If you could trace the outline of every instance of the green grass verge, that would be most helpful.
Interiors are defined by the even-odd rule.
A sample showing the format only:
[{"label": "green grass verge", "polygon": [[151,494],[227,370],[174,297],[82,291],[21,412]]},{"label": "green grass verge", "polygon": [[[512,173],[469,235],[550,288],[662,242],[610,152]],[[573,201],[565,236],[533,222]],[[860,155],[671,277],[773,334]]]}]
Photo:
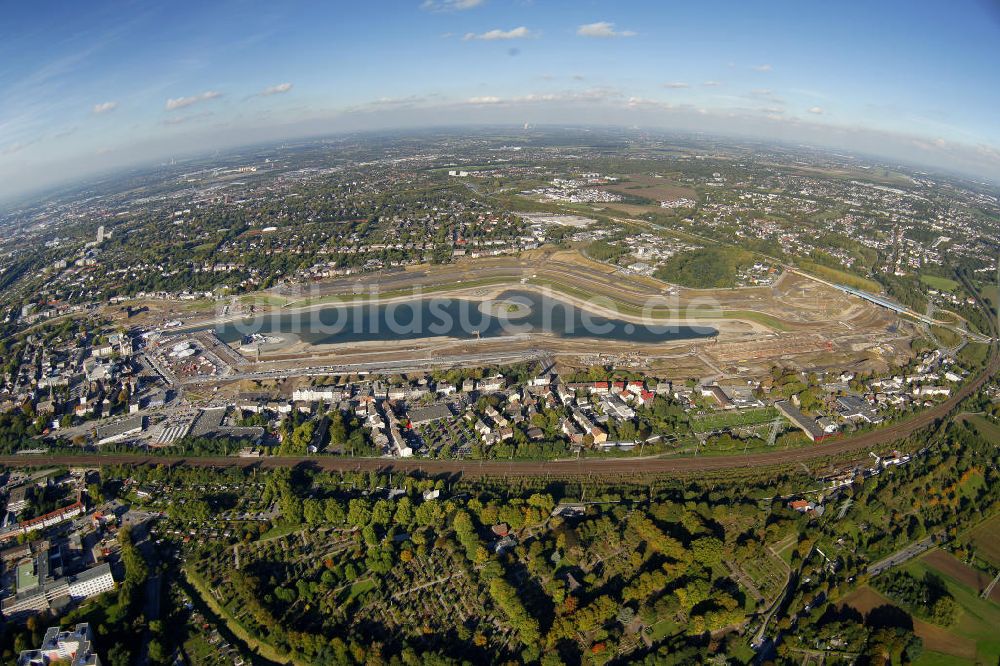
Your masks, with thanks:
[{"label": "green grass verge", "polygon": [[[688,319],[735,319],[751,321],[779,331],[788,331],[789,327],[785,322],[769,314],[750,310],[702,309],[680,310],[665,308],[652,308],[648,313],[640,306],[626,302],[601,294],[602,298],[609,300],[620,314],[639,317],[648,314],[657,319],[667,319],[681,317]],[[513,289],[518,287],[512,276],[495,277],[424,287],[418,292],[421,296],[464,289],[509,284]],[[595,296],[594,292],[582,289],[547,278],[531,278],[527,283],[536,286],[549,288],[556,292],[587,301]],[[352,296],[340,294],[283,302],[280,307],[305,307],[321,305],[350,304],[355,300]],[[414,289],[400,289],[377,294],[377,300],[386,300],[402,296],[415,296]],[[279,297],[268,297],[275,300]]]},{"label": "green grass verge", "polygon": [[187,581],[198,595],[200,599],[225,625],[229,632],[245,643],[250,649],[265,659],[274,663],[289,664],[296,666],[308,666],[302,662],[294,660],[287,655],[281,653],[272,646],[262,641],[252,634],[228,611],[215,599],[202,576],[188,567],[183,567],[182,570]]},{"label": "green grass verge", "polygon": [[853,273],[808,261],[797,261],[799,268],[803,271],[832,282],[852,287],[875,294],[881,293],[881,286],[876,282]]}]

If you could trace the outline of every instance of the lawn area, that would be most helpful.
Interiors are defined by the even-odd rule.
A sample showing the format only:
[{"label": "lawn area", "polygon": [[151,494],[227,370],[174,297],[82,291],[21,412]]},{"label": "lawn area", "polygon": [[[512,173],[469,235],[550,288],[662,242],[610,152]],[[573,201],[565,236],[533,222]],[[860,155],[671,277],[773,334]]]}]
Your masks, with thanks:
[{"label": "lawn area", "polygon": [[982,296],[989,299],[994,305],[1000,303],[1000,285],[989,283],[981,283],[979,286]]},{"label": "lawn area", "polygon": [[244,295],[238,299],[242,304],[249,305],[262,306],[283,307],[288,303],[287,299],[281,296],[261,292]]},{"label": "lawn area", "polygon": [[370,578],[358,581],[351,585],[348,600],[353,600],[376,587],[375,582]]},{"label": "lawn area", "polygon": [[939,291],[944,291],[951,292],[958,288],[959,284],[957,281],[946,278],[933,275],[924,275],[920,275],[920,281],[930,287]]},{"label": "lawn area", "polygon": [[[642,307],[616,300],[605,295],[610,299],[621,314],[628,315],[641,315],[648,314],[655,318],[671,318],[680,316],[690,319],[742,319],[756,322],[779,331],[785,331],[789,329],[781,320],[762,312],[739,310],[721,310],[717,308],[701,310],[692,308],[685,308],[682,312],[675,308],[652,308],[648,313],[644,312]],[[593,297],[592,293],[582,289],[544,278],[530,278],[527,283],[551,288],[555,291],[584,300],[588,300]]]},{"label": "lawn area", "polygon": [[966,366],[976,367],[980,367],[984,365],[989,354],[989,345],[982,343],[978,343],[970,342],[960,350],[957,356],[958,360]]},{"label": "lawn area", "polygon": [[954,325],[958,324],[962,320],[951,311],[939,309],[934,312],[934,318],[939,321]]},{"label": "lawn area", "polygon": [[650,637],[654,643],[660,641],[666,637],[677,633],[679,629],[678,625],[668,619],[661,619],[650,627],[651,631]]},{"label": "lawn area", "polygon": [[295,525],[290,524],[286,525],[276,525],[260,536],[259,541],[266,541],[286,536],[297,531],[303,527],[300,525]]}]

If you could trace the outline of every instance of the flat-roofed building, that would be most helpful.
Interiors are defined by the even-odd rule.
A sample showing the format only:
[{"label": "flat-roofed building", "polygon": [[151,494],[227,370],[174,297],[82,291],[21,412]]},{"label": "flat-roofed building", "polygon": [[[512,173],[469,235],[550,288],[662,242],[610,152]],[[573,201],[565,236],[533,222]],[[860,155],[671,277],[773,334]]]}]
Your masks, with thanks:
[{"label": "flat-roofed building", "polygon": [[782,400],[775,403],[775,408],[787,418],[796,426],[800,428],[812,441],[817,442],[831,436],[818,426],[815,421],[808,417],[788,401]]},{"label": "flat-roofed building", "polygon": [[104,426],[97,427],[97,441],[98,445],[102,445],[121,441],[131,436],[142,432],[145,426],[145,416],[138,415]]},{"label": "flat-roofed building", "polygon": [[32,614],[54,610],[61,610],[73,602],[94,596],[114,589],[115,584],[109,563],[103,563],[74,575],[62,577],[51,577],[48,565],[48,553],[42,553],[33,560],[25,560],[18,566],[17,589],[15,594],[4,599],[0,604],[3,616],[9,620],[20,620]]},{"label": "flat-roofed building", "polygon": [[413,409],[408,412],[409,419],[414,426],[421,425],[435,421],[453,417],[453,413],[447,404],[443,403],[439,403],[424,407]]},{"label": "flat-roofed building", "polygon": [[28,485],[22,485],[11,489],[8,496],[7,511],[12,513],[17,514],[24,510],[28,504],[27,495]]}]

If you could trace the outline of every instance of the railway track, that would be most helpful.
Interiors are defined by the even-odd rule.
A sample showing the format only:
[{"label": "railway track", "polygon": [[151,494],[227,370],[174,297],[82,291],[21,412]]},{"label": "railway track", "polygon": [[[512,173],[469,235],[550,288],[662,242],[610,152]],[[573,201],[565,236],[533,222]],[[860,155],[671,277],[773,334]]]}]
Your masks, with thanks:
[{"label": "railway track", "polygon": [[808,447],[770,452],[719,456],[645,458],[640,460],[627,458],[547,461],[489,461],[365,458],[309,456],[272,456],[260,458],[218,457],[177,457],[134,454],[114,454],[23,456],[0,456],[0,465],[15,467],[32,467],[44,465],[91,466],[114,465],[175,465],[216,468],[236,467],[269,469],[294,467],[303,464],[329,471],[377,471],[420,472],[431,475],[456,474],[464,477],[545,476],[561,477],[618,474],[647,476],[681,474],[703,471],[796,467],[804,463],[855,453],[865,456],[870,449],[889,445],[947,417],[960,402],[977,390],[998,368],[1000,360],[995,345],[987,369],[944,402],[908,420],[877,430]]},{"label": "railway track", "polygon": [[[46,465],[87,466],[118,465],[175,465],[216,468],[234,467],[271,469],[293,467],[304,464],[330,471],[379,471],[420,472],[428,474],[455,474],[470,478],[506,476],[587,476],[607,474],[658,475],[685,474],[694,472],[764,468],[791,468],[809,462],[856,453],[863,455],[872,448],[889,445],[947,418],[960,403],[982,387],[1000,368],[1000,352],[997,325],[991,321],[993,340],[988,361],[983,371],[964,385],[949,399],[906,420],[877,430],[808,447],[762,453],[690,457],[591,459],[548,461],[494,461],[364,458],[307,456],[273,456],[261,458],[219,457],[177,457],[134,454],[63,454],[36,456],[14,455],[0,456],[0,465],[15,467],[34,467]],[[973,289],[980,307],[986,307]]]}]

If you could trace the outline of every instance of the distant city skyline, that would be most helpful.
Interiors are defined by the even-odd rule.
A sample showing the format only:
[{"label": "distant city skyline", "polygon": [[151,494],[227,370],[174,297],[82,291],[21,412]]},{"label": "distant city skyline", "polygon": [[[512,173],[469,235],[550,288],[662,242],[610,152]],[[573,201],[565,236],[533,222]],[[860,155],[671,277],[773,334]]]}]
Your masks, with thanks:
[{"label": "distant city skyline", "polygon": [[606,124],[750,136],[860,151],[1000,181],[1000,73],[1000,2],[971,0],[945,5],[928,2],[833,3],[769,2],[691,3],[516,0],[396,0],[381,3],[229,1],[198,3],[183,1],[157,6],[141,2],[17,3],[5,7],[0,73],[0,198],[121,167],[256,142],[351,131],[466,124]]}]

